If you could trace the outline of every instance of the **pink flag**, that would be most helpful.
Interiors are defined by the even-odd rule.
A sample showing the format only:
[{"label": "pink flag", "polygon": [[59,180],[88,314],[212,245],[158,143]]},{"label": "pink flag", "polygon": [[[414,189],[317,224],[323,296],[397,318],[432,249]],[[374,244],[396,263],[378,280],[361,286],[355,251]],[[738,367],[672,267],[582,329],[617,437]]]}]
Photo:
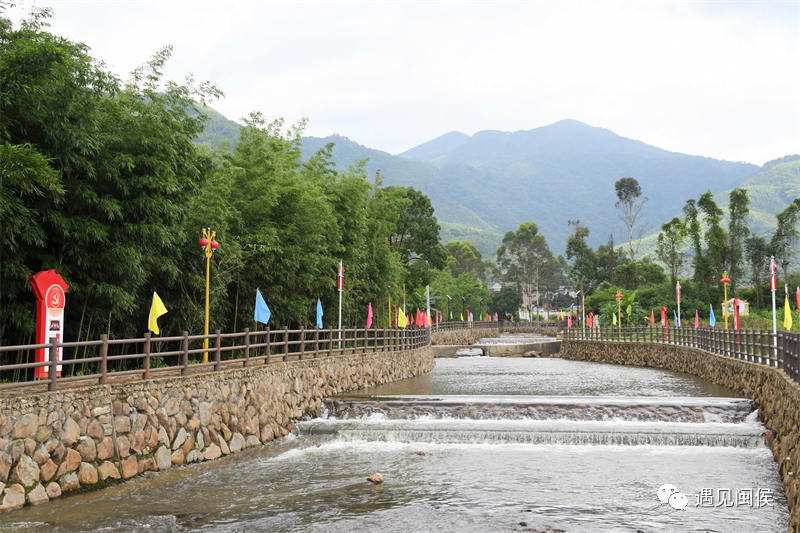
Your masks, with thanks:
[{"label": "pink flag", "polygon": [[373,312],[372,307],[370,302],[369,304],[367,321],[367,325],[366,326],[368,330],[371,327],[373,319]]},{"label": "pink flag", "polygon": [[695,329],[698,329],[699,327],[699,313],[696,309],[695,327]]},{"label": "pink flag", "polygon": [[572,326],[572,318],[570,313],[570,316],[568,318],[568,328],[571,328]]}]

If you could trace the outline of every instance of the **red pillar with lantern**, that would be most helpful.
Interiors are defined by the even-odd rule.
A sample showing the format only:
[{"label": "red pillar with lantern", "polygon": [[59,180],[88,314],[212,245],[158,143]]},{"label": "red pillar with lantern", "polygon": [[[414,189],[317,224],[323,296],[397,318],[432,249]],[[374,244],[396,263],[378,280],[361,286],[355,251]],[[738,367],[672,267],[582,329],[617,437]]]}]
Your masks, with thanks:
[{"label": "red pillar with lantern", "polygon": [[[63,278],[52,269],[29,276],[29,282],[37,299],[36,314],[36,344],[48,344],[50,337],[55,336],[59,342],[64,342],[64,323],[65,293],[69,288]],[[34,372],[34,379],[40,379],[49,378],[49,367],[35,367]],[[35,362],[45,362],[47,358],[46,349],[35,349]],[[62,348],[57,348],[57,359],[62,361]],[[61,365],[58,365],[57,370],[59,378],[61,373]]]}]

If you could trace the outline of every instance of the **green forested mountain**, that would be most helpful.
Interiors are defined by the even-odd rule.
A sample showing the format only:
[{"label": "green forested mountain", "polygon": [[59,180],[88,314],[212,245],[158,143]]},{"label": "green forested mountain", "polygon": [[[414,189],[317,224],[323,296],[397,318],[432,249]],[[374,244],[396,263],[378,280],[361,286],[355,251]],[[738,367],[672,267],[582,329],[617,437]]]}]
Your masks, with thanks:
[{"label": "green forested mountain", "polygon": [[[431,197],[440,220],[447,223],[445,236],[459,240],[480,238],[483,244],[479,249],[491,257],[501,235],[526,220],[536,221],[554,251],[563,251],[568,233],[567,220],[579,219],[591,229],[589,243],[595,245],[606,241],[612,231],[617,242],[623,241],[623,228],[615,208],[614,182],[625,176],[635,177],[650,200],[645,207],[645,217],[651,228],[656,229],[683,206],[685,200],[707,190],[722,191],[739,185],[758,170],[756,166],[670,152],[619,136],[608,130],[589,126],[573,120],[565,120],[542,128],[516,132],[483,131],[470,136],[452,132],[396,156],[368,149],[344,138],[304,138],[304,151],[308,155],[327,142],[337,142],[333,159],[344,165],[358,157],[371,157],[370,170],[381,168],[389,183],[400,183],[419,187]],[[495,244],[486,238],[497,234]]]},{"label": "green forested mountain", "polygon": [[[330,142],[334,142],[333,159],[341,171],[357,160],[368,158],[367,171],[371,177],[380,168],[387,185],[414,186],[431,198],[442,227],[442,240],[470,240],[486,257],[493,257],[504,232],[517,228],[521,221],[535,220],[555,252],[563,251],[568,233],[567,220],[579,219],[592,230],[588,242],[595,246],[606,241],[612,232],[617,243],[624,241],[624,230],[615,207],[614,182],[623,177],[636,177],[649,200],[643,211],[651,234],[657,231],[661,223],[680,213],[686,199],[695,197],[709,189],[719,194],[741,185],[759,170],[757,166],[671,152],[620,136],[606,129],[594,127],[572,120],[565,120],[545,127],[519,132],[482,131],[470,136],[457,132],[451,132],[396,156],[361,145],[343,136],[303,137],[303,159],[307,158]],[[217,114],[211,114],[206,136],[212,139],[234,138],[225,136],[237,124]],[[765,178],[758,201],[753,190],[754,210],[764,202],[780,203],[774,195],[769,178]]]}]

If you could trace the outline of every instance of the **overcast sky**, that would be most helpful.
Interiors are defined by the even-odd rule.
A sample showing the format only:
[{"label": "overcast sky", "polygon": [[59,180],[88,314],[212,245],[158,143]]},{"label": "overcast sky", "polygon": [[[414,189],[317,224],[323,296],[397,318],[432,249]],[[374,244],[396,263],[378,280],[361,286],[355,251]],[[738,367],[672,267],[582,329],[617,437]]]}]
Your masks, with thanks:
[{"label": "overcast sky", "polygon": [[[342,134],[361,144],[396,154],[453,130],[471,134],[481,130],[527,130],[570,118],[672,151],[759,164],[800,150],[800,2],[530,2],[526,3],[404,2],[153,2],[38,1],[35,5],[54,7],[51,31],[91,46],[93,54],[123,77],[165,44],[176,48],[166,73],[178,81],[191,71],[197,79],[215,81],[227,96],[211,106],[236,121],[256,109],[270,118],[310,118],[306,135]],[[12,14],[16,19],[33,4],[23,0]]]}]

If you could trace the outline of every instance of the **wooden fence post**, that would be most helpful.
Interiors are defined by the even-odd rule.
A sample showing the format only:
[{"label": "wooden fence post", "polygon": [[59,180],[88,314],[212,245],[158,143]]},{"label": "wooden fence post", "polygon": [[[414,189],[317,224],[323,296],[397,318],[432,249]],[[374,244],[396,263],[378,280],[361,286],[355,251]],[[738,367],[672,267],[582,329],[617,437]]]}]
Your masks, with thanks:
[{"label": "wooden fence post", "polygon": [[49,366],[49,378],[48,391],[57,391],[57,378],[58,346],[57,348],[58,341],[57,337],[50,337],[50,343],[48,356]]},{"label": "wooden fence post", "polygon": [[214,362],[214,372],[219,371],[221,367],[221,332],[218,328],[215,331],[215,339]]},{"label": "wooden fence post", "polygon": [[284,362],[288,362],[289,358],[288,354],[289,348],[289,343],[288,345],[289,337],[288,326],[284,326],[283,342],[284,340],[283,360]]},{"label": "wooden fence post", "polygon": [[149,380],[151,376],[150,366],[151,344],[151,332],[149,331],[144,334],[144,345],[143,349],[144,355],[144,365],[143,379]]},{"label": "wooden fence post", "polygon": [[303,360],[303,356],[305,351],[305,328],[303,324],[300,329],[300,340],[301,342],[300,347],[299,360]]},{"label": "wooden fence post", "polygon": [[189,368],[188,356],[189,346],[189,335],[187,330],[183,332],[182,346],[181,365],[182,365],[181,374],[183,376],[187,376]]},{"label": "wooden fence post", "polygon": [[265,364],[270,364],[271,360],[271,335],[270,328],[271,327],[267,326],[265,336],[266,334],[266,351]]},{"label": "wooden fence post", "polygon": [[244,327],[244,342],[245,346],[244,351],[244,358],[243,367],[249,367],[250,349],[250,332],[249,327]]},{"label": "wooden fence post", "polygon": [[99,383],[102,385],[107,383],[107,366],[108,338],[107,334],[101,334],[99,339],[103,342],[100,346],[100,355],[101,359],[100,366],[100,374]]},{"label": "wooden fence post", "polygon": [[315,359],[319,358],[319,328],[315,326],[314,339],[314,357]]}]

